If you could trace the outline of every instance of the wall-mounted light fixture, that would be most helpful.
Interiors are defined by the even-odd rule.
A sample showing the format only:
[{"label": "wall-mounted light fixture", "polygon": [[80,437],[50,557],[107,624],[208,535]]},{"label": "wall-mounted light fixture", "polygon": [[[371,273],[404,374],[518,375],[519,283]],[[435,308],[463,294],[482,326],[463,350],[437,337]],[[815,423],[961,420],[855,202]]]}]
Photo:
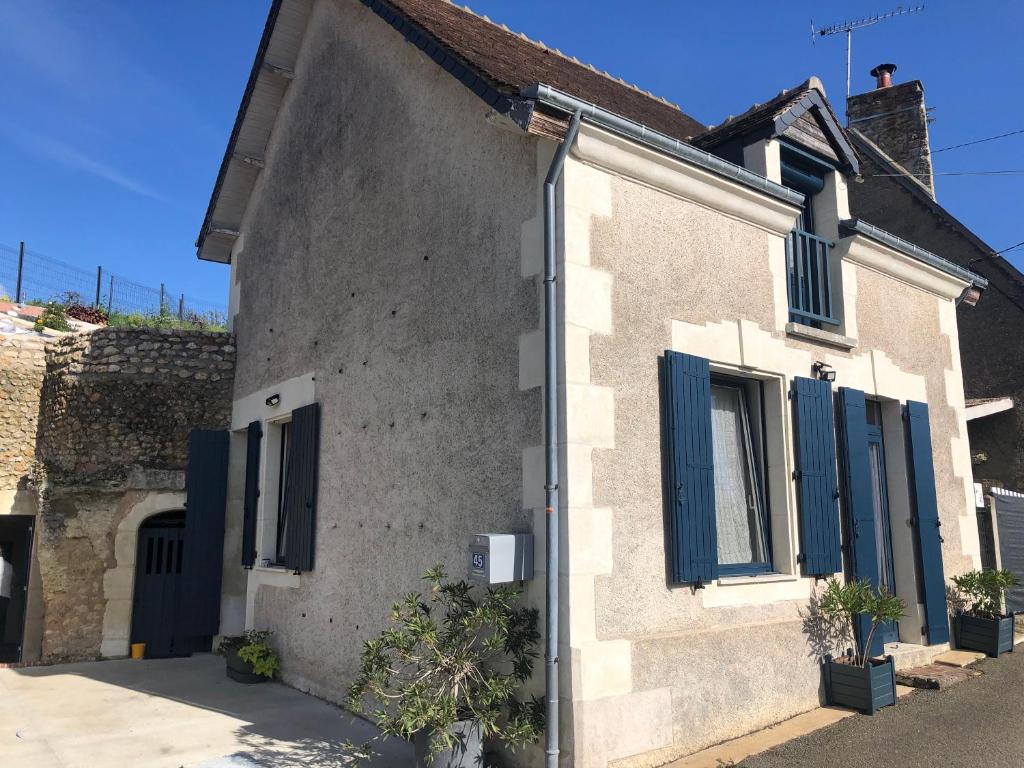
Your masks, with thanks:
[{"label": "wall-mounted light fixture", "polygon": [[270,396],[265,400],[265,404],[269,407],[275,407],[279,404],[281,399],[280,394],[276,393]]},{"label": "wall-mounted light fixture", "polygon": [[834,382],[836,379],[836,372],[831,365],[820,361],[816,361],[813,366],[814,371],[818,379],[823,381]]}]

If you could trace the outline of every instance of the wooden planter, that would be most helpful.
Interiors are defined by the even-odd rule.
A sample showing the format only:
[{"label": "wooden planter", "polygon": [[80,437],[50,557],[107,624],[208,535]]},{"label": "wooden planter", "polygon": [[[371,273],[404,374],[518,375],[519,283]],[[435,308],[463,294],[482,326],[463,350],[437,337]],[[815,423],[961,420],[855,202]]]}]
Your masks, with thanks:
[{"label": "wooden planter", "polygon": [[234,681],[245,684],[253,684],[267,682],[269,678],[255,673],[252,664],[240,658],[236,649],[232,649],[225,653],[227,676]]},{"label": "wooden planter", "polygon": [[992,657],[998,657],[1001,653],[1014,651],[1014,613],[994,619],[975,616],[961,613],[956,616],[954,621],[957,643],[960,648],[983,652]]},{"label": "wooden planter", "polygon": [[430,736],[429,732],[422,731],[415,736],[414,743],[416,768],[483,768],[483,741],[481,724],[474,720],[457,721],[451,729],[456,742],[452,749],[443,751],[431,759],[427,758]]},{"label": "wooden planter", "polygon": [[853,708],[870,715],[882,707],[895,704],[896,698],[895,666],[892,656],[888,656],[884,659],[870,659],[868,666],[864,667],[833,660],[831,656],[826,656],[823,664],[826,698],[828,704]]}]

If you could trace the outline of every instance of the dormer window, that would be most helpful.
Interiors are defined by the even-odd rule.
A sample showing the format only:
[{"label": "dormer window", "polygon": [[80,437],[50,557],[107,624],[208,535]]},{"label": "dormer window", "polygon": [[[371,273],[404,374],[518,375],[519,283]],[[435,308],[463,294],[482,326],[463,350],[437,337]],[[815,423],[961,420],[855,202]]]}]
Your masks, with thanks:
[{"label": "dormer window", "polygon": [[787,269],[790,321],[820,329],[839,324],[833,301],[830,267],[830,251],[834,243],[816,234],[814,216],[814,197],[824,189],[826,174],[836,170],[834,166],[794,146],[784,145],[781,149],[781,184],[805,195],[805,201],[796,227],[787,240]]}]

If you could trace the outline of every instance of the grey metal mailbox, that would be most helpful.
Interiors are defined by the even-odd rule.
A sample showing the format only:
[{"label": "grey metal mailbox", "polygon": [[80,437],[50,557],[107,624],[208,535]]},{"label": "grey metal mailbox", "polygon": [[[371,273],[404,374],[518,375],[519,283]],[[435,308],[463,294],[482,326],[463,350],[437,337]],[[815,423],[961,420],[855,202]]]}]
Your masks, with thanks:
[{"label": "grey metal mailbox", "polygon": [[469,575],[470,580],[489,585],[528,580],[532,579],[534,574],[533,551],[533,535],[526,533],[510,533],[500,534],[489,533],[473,535],[470,540],[470,552]]}]

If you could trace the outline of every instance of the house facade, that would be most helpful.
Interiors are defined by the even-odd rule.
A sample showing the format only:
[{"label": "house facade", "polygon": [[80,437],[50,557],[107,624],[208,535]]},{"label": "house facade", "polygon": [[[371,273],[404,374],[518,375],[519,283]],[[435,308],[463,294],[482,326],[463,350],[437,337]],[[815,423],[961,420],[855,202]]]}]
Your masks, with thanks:
[{"label": "house facade", "polygon": [[[820,705],[820,646],[807,615],[823,576],[866,578],[906,600],[907,617],[885,633],[886,650],[915,663],[949,647],[945,578],[980,565],[957,325],[958,301],[987,282],[970,271],[851,214],[848,190],[861,162],[815,79],[710,130],[669,104],[448,3],[420,0],[284,0],[274,4],[199,240],[199,257],[231,263],[231,310],[237,344],[220,632],[256,627],[274,631],[286,682],[338,702],[355,673],[362,642],[382,628],[394,598],[419,588],[422,571],[439,562],[456,578],[468,574],[470,536],[485,532],[533,532],[537,567],[526,600],[543,609],[545,499],[543,278],[544,179],[576,111],[582,116],[556,190],[557,384],[561,541],[559,654],[562,764],[601,767],[683,755]],[[515,764],[542,765],[540,747],[511,758]]]}]

